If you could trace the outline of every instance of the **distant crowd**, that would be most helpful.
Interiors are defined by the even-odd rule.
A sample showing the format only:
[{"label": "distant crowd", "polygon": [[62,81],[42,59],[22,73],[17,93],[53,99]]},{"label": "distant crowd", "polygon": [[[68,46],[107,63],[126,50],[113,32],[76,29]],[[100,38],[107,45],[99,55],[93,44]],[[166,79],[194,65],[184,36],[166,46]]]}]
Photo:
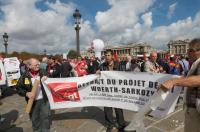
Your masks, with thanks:
[{"label": "distant crowd", "polygon": [[[168,55],[164,58],[160,58],[156,52],[152,52],[149,57],[138,58],[130,55],[128,55],[125,57],[121,58],[117,58],[113,56],[113,60],[117,62],[118,62],[118,66],[120,71],[141,72],[145,72],[164,73],[176,75],[186,75],[191,65],[187,57],[184,56]],[[45,57],[44,56],[40,62],[40,70],[45,71],[47,72],[49,77],[53,78],[68,77],[78,77],[91,74],[95,74],[97,70],[101,69],[102,64],[107,61],[106,60],[106,56],[102,56],[100,59],[94,56],[96,55],[92,54],[88,57],[88,56],[84,57],[84,58],[80,56],[76,58],[72,58],[64,59],[52,56]],[[20,66],[21,74],[27,70],[28,68],[26,61],[24,61],[20,59]]]}]

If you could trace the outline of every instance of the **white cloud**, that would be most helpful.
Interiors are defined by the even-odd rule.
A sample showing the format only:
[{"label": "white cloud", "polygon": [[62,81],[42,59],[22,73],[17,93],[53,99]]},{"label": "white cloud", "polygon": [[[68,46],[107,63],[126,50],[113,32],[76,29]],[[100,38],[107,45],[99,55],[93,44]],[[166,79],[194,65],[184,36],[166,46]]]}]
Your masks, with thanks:
[{"label": "white cloud", "polygon": [[112,7],[108,10],[104,12],[98,12],[95,18],[96,20],[97,26],[99,27],[99,31],[103,33],[124,32],[123,31],[134,26],[137,22],[139,18],[138,15],[144,12],[152,5],[154,0],[142,0],[139,2],[136,0],[108,0],[108,1],[111,6]]},{"label": "white cloud", "polygon": [[[1,10],[5,13],[5,19],[0,21],[0,30],[3,32],[7,32],[9,36],[9,43],[8,47],[9,51],[26,51],[31,52],[42,53],[45,48],[48,53],[59,52],[64,52],[70,49],[76,49],[75,43],[75,31],[73,25],[69,21],[71,18],[75,8],[75,5],[71,3],[67,4],[62,3],[58,0],[54,3],[45,2],[45,3],[50,9],[44,11],[40,11],[42,10],[36,8],[35,4],[38,0],[10,0],[5,6],[1,6]],[[83,21],[82,28],[80,32],[82,34],[80,40],[81,38],[81,48],[86,46],[82,44],[87,44],[89,40],[88,38],[93,35],[92,30],[89,23]],[[2,45],[2,52],[4,48]]]},{"label": "white cloud", "polygon": [[200,12],[198,13],[197,13],[193,21],[191,17],[189,17],[183,20],[180,20],[171,24],[167,26],[162,26],[154,28],[151,32],[148,33],[148,35],[142,37],[142,39],[148,42],[154,47],[159,48],[163,48],[167,46],[166,44],[171,40],[177,40],[182,39],[180,40],[188,39],[192,39],[200,36]]},{"label": "white cloud", "polygon": [[152,20],[152,12],[147,12],[149,13],[146,13],[142,15],[142,19],[144,22],[144,26],[147,27],[151,27],[152,23],[153,23]]},{"label": "white cloud", "polygon": [[57,2],[53,3],[49,3],[48,0],[46,3],[50,9],[52,9],[54,11],[58,14],[65,15],[68,17],[70,17],[70,16],[73,12],[72,7],[76,6],[72,3],[66,4],[62,3],[58,0],[55,1]]},{"label": "white cloud", "polygon": [[177,4],[177,2],[169,6],[168,13],[167,12],[167,17],[169,20],[172,16],[176,8]]},{"label": "white cloud", "polygon": [[[179,39],[191,39],[195,37],[200,37],[200,13],[197,13],[196,17],[192,21],[192,18],[190,17],[164,26],[152,27],[153,22],[152,18],[153,14],[152,12],[147,12],[153,3],[154,1],[139,0],[141,2],[132,1],[128,1],[108,0],[111,7],[109,10],[102,12],[98,12],[96,16],[97,25],[98,25],[100,33],[104,38],[106,40],[111,44],[115,44],[117,45],[121,43],[138,42],[143,41],[149,43],[152,47],[160,49],[163,48],[167,49],[166,47],[168,42],[172,39],[176,40]],[[177,3],[170,6],[171,14],[172,15]],[[124,5],[122,6],[119,8],[120,5]],[[137,10],[135,8],[136,6]],[[129,18],[128,16],[129,13]]]},{"label": "white cloud", "polygon": [[[193,18],[189,16],[186,18],[170,24],[156,27],[153,27],[153,19],[154,14],[149,10],[154,3],[154,0],[137,0],[107,0],[111,8],[105,11],[97,12],[95,17],[97,28],[96,30],[93,29],[89,20],[81,20],[80,40],[81,46],[81,50],[87,47],[94,39],[99,38],[110,44],[118,44],[143,41],[149,43],[155,48],[166,48],[168,42],[172,39],[190,39],[200,36],[200,12]],[[73,25],[70,21],[76,5],[72,3],[66,4],[58,0],[54,3],[45,2],[45,3],[49,8],[47,11],[42,11],[34,6],[37,0],[9,0],[6,5],[0,6],[6,17],[0,21],[0,31],[4,32],[8,32],[9,38],[9,45],[8,47],[9,51],[27,51],[31,52],[42,53],[45,48],[48,53],[58,52],[62,53],[70,49],[76,49],[75,32]],[[3,44],[0,47],[2,52],[4,49]],[[0,37],[0,41],[3,42],[2,37]],[[176,3],[172,7],[176,8]]]}]

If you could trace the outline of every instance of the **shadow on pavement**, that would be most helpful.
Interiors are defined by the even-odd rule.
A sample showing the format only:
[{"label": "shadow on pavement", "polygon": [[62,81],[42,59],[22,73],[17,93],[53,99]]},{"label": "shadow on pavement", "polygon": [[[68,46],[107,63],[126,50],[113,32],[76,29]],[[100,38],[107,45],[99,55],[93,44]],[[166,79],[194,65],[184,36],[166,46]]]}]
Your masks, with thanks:
[{"label": "shadow on pavement", "polygon": [[97,121],[103,125],[105,126],[105,124],[104,111],[101,109],[97,107],[83,107],[81,111],[82,112],[66,112],[59,114],[53,114],[53,120],[58,120],[73,119],[93,119]]},{"label": "shadow on pavement", "polygon": [[15,87],[9,87],[3,86],[5,87],[1,87],[2,93],[2,94],[1,98],[4,98],[8,96],[12,96],[12,95],[17,93]]},{"label": "shadow on pavement", "polygon": [[18,114],[19,114],[17,110],[11,110],[11,111],[5,114],[0,115],[4,118],[6,119],[1,123],[0,124],[0,132],[23,132],[23,128],[17,127],[16,127],[14,123],[17,119],[18,118]]}]

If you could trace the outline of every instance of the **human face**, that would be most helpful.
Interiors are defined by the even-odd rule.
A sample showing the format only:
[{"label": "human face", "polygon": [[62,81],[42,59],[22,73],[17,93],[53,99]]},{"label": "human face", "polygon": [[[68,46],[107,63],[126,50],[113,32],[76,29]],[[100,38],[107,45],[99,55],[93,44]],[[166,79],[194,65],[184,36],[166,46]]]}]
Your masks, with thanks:
[{"label": "human face", "polygon": [[157,53],[153,53],[152,52],[151,57],[152,62],[156,62],[157,58]]},{"label": "human face", "polygon": [[108,62],[112,61],[112,55],[109,51],[108,53],[106,53],[105,57],[106,55],[106,61]]},{"label": "human face", "polygon": [[94,61],[95,59],[94,55],[93,57],[92,55],[90,58],[91,61]]},{"label": "human face", "polygon": [[39,67],[40,65],[39,61],[35,60],[32,60],[32,62],[30,66],[30,69],[34,71],[39,71]]},{"label": "human face", "polygon": [[187,51],[188,56],[191,61],[193,62],[197,60],[200,56],[200,48],[199,50],[196,46],[192,45],[189,45],[189,47]]},{"label": "human face", "polygon": [[129,62],[131,62],[132,58],[131,56],[127,56],[128,63]]}]

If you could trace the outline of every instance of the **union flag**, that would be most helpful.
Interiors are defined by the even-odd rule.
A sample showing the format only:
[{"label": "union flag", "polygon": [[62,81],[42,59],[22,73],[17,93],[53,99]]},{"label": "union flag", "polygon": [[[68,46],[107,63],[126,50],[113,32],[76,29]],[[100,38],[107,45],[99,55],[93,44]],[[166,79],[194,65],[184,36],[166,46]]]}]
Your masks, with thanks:
[{"label": "union flag", "polygon": [[80,98],[77,86],[77,83],[75,82],[68,82],[64,83],[49,83],[48,86],[52,94],[52,95],[54,102],[72,101],[80,101]]}]

